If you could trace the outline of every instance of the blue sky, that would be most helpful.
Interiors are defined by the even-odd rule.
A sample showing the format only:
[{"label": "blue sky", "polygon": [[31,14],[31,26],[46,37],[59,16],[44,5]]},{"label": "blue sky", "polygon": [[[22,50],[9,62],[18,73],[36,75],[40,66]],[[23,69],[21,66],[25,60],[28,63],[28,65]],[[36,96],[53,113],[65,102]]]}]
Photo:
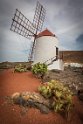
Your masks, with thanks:
[{"label": "blue sky", "polygon": [[[60,50],[83,50],[83,0],[39,0],[39,2],[43,5],[46,10],[46,16],[45,20],[42,31],[43,30],[46,28],[47,28],[52,32],[58,37],[60,46]],[[16,7],[17,8],[32,22],[33,20],[37,0],[0,0],[0,61],[27,61],[28,59],[28,58],[32,44],[33,39],[29,40],[15,33],[10,31],[10,27],[12,20],[12,18],[15,12]]]}]

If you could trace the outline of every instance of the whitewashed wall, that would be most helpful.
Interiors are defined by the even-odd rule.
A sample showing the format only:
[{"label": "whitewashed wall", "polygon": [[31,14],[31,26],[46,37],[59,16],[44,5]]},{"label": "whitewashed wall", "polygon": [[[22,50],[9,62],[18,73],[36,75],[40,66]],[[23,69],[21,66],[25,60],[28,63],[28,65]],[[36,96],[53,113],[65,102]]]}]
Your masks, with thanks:
[{"label": "whitewashed wall", "polygon": [[56,69],[60,70],[64,70],[64,64],[62,60],[60,59],[56,60],[58,61],[52,62],[54,63],[48,66],[48,70]]},{"label": "whitewashed wall", "polygon": [[56,47],[58,47],[58,39],[56,37],[48,36],[43,36],[41,37],[40,37],[36,39],[36,43],[34,57],[34,64],[38,62],[41,62],[42,63],[48,60],[49,59],[50,59],[55,56],[56,56]]}]

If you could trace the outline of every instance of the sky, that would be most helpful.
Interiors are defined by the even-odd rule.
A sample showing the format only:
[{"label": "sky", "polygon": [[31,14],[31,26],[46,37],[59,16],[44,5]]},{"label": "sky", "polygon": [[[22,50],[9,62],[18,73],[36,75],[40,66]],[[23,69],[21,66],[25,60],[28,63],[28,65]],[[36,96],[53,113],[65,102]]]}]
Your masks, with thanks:
[{"label": "sky", "polygon": [[[42,30],[43,30],[46,28],[47,28],[57,36],[59,40],[59,44],[60,50],[83,50],[83,0],[39,0],[39,1],[44,7],[46,11],[46,14]],[[18,8],[32,23],[34,17],[37,0],[0,0],[0,62],[7,61],[27,61],[29,56],[31,47],[33,42],[33,39],[29,40],[9,30],[12,22],[13,15],[14,17],[15,9]]]}]

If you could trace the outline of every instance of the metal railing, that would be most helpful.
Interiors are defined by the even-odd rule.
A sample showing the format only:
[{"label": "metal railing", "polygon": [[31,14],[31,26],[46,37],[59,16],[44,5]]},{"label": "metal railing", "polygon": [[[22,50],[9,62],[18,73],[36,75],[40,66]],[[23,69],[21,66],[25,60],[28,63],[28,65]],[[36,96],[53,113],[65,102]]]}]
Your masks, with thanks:
[{"label": "metal railing", "polygon": [[[52,63],[58,59],[58,56],[55,56],[49,59],[44,62],[45,64],[49,65],[54,64]],[[49,63],[48,64],[48,62],[49,62]]]}]

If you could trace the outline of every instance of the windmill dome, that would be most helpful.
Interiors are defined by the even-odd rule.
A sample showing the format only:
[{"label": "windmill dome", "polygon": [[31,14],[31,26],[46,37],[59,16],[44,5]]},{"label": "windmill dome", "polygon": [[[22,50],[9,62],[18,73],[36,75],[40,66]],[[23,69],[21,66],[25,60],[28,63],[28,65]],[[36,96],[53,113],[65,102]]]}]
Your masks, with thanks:
[{"label": "windmill dome", "polygon": [[37,36],[37,38],[44,36],[50,36],[55,37],[55,34],[54,34],[46,28],[44,31],[40,32]]}]

